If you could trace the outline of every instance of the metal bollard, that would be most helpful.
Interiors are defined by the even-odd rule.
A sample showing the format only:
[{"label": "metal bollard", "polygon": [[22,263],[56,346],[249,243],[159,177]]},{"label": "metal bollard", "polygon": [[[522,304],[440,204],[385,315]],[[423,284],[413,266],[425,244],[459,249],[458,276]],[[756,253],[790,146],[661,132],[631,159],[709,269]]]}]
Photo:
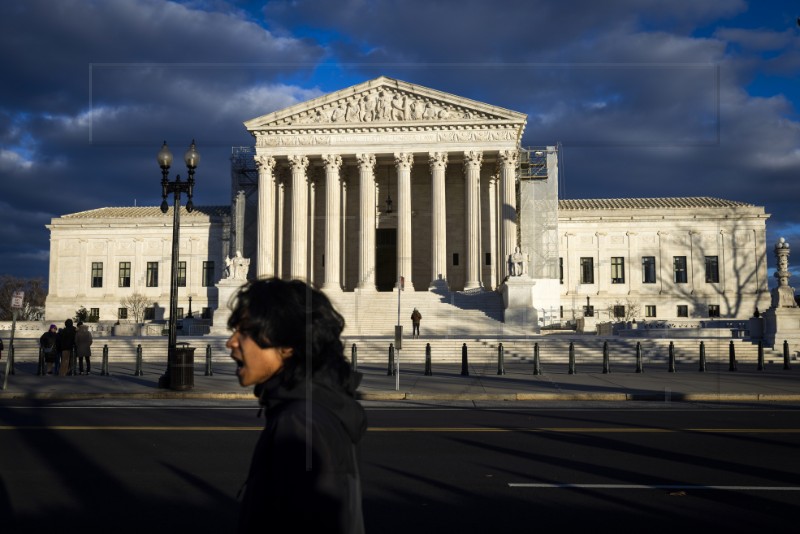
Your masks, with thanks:
[{"label": "metal bollard", "polygon": [[504,362],[504,348],[502,342],[498,345],[497,370],[497,375],[505,375]]},{"label": "metal bollard", "polygon": [[539,348],[538,342],[535,342],[534,347],[534,362],[533,375],[537,376],[541,374]]},{"label": "metal bollard", "polygon": [[757,370],[760,371],[764,370],[764,360],[763,341],[759,339],[758,346],[758,353],[757,366]]},{"label": "metal bollard", "polygon": [[636,367],[635,372],[638,373],[643,373],[642,357],[641,348],[641,343],[637,341],[636,348]]},{"label": "metal bollard", "polygon": [[610,369],[609,354],[608,343],[606,339],[603,344],[603,365],[602,374],[606,374],[610,373]]},{"label": "metal bollard", "polygon": [[700,341],[699,352],[699,372],[706,372],[706,358],[704,341]]},{"label": "metal bollard", "polygon": [[575,365],[575,361],[574,342],[571,341],[569,345],[569,350],[568,354],[569,362],[568,374],[572,375],[576,373]]},{"label": "metal bollard", "polygon": [[462,349],[462,363],[461,376],[469,376],[468,363],[468,353],[467,344],[463,342]]},{"label": "metal bollard", "polygon": [[12,340],[9,345],[9,352],[8,356],[9,360],[8,363],[10,366],[8,374],[15,375],[15,348]]},{"label": "metal bollard", "polygon": [[45,371],[44,352],[42,348],[40,346],[39,350],[38,355],[37,376],[41,376],[45,375]]},{"label": "metal bollard", "polygon": [[102,353],[102,357],[101,376],[110,376],[108,368],[108,345],[104,344]]},{"label": "metal bollard", "polygon": [[432,376],[431,349],[431,344],[427,342],[425,352],[425,367],[424,376]]},{"label": "metal bollard", "polygon": [[136,366],[134,372],[134,376],[143,376],[142,363],[142,345],[138,343],[136,351]]},{"label": "metal bollard", "polygon": [[69,372],[69,376],[77,376],[77,358],[76,349],[74,346],[70,352],[69,361],[70,367]]},{"label": "metal bollard", "polygon": [[791,369],[790,362],[790,354],[789,349],[788,340],[784,340],[783,347],[784,362],[784,366],[783,369],[785,370],[789,370]]},{"label": "metal bollard", "polygon": [[730,340],[729,347],[729,371],[737,371],[737,365],[735,355],[735,348],[733,340]]},{"label": "metal bollard", "polygon": [[668,349],[668,372],[672,373],[676,372],[675,365],[674,342],[670,341]]},{"label": "metal bollard", "polygon": [[394,344],[391,342],[389,346],[388,359],[387,376],[393,376],[394,374],[395,351]]},{"label": "metal bollard", "polygon": [[353,371],[357,371],[358,370],[358,366],[357,349],[356,343],[353,343],[351,347],[351,363]]},{"label": "metal bollard", "polygon": [[206,351],[205,372],[205,376],[213,376],[212,361],[212,352],[211,345],[207,343]]}]

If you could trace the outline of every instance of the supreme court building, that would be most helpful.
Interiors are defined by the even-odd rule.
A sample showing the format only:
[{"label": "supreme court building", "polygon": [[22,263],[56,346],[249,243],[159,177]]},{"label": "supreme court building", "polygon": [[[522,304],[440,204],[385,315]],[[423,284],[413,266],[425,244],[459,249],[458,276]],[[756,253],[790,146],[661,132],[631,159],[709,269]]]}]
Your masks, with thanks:
[{"label": "supreme court building", "polygon": [[[422,309],[426,328],[446,334],[473,324],[476,330],[511,323],[529,333],[549,324],[591,316],[599,320],[698,320],[711,317],[745,318],[768,306],[765,209],[742,202],[707,197],[558,200],[558,146],[521,147],[527,115],[384,76],[244,122],[256,146],[233,148],[230,204],[196,209],[197,215],[181,219],[191,230],[182,233],[180,246],[186,291],[179,291],[179,310],[189,309],[188,297],[206,317],[224,308],[241,279],[226,268],[236,257],[246,259],[247,278],[279,277],[305,279],[323,288],[352,325],[364,333],[388,334],[400,314],[404,320],[413,306]],[[102,208],[55,218],[51,224],[50,290],[45,311],[49,320],[71,315],[80,304],[109,320],[120,314],[120,298],[141,291],[164,306],[170,286],[151,274],[170,269],[171,215],[147,208]],[[403,285],[403,311],[399,310],[398,285]]]}]

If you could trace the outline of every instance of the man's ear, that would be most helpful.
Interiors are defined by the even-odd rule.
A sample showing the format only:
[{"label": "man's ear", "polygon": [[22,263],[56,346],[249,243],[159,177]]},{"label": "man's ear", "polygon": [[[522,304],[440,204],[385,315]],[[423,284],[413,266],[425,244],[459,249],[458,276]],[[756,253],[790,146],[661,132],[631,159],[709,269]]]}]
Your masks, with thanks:
[{"label": "man's ear", "polygon": [[282,347],[279,349],[279,353],[281,357],[281,358],[285,360],[293,355],[293,348],[289,347]]}]

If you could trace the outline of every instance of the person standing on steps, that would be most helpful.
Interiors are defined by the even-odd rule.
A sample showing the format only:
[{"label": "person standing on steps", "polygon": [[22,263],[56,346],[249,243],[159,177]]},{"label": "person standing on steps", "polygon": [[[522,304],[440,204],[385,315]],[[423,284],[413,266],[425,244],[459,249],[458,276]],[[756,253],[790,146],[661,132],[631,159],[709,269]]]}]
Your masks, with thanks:
[{"label": "person standing on steps", "polygon": [[422,316],[418,309],[415,307],[411,315],[412,325],[412,338],[419,338],[420,327],[420,323]]},{"label": "person standing on steps", "polygon": [[59,376],[65,376],[69,373],[71,364],[73,364],[70,357],[75,345],[75,340],[76,330],[71,319],[67,319],[65,322],[65,327],[58,333],[58,342],[61,353],[61,363],[59,371]]},{"label": "person standing on steps", "polygon": [[[88,328],[88,326],[79,321],[77,332],[75,336],[76,355],[79,363],[79,370],[80,374],[90,375],[90,365],[91,347],[93,340],[92,336]],[[86,369],[84,374],[83,361],[85,357],[86,363]]]}]

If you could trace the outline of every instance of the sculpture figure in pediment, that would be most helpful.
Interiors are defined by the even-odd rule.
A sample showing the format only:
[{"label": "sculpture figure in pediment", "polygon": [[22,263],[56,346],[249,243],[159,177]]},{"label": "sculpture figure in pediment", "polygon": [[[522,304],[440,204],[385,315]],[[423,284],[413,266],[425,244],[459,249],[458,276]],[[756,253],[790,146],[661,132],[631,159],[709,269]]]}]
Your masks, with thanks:
[{"label": "sculpture figure in pediment", "polygon": [[406,98],[399,94],[395,94],[393,99],[391,103],[391,120],[401,121],[406,119],[406,115],[407,107]]},{"label": "sculpture figure in pediment", "polygon": [[433,105],[429,102],[425,105],[424,113],[423,111],[422,117],[425,119],[432,119],[436,118],[437,115],[436,110]]},{"label": "sculpture figure in pediment", "polygon": [[365,95],[363,99],[363,104],[361,108],[362,112],[361,121],[374,121],[376,118],[376,113],[377,101],[376,97],[374,93],[370,93]]},{"label": "sculpture figure in pediment", "polygon": [[388,96],[386,91],[381,91],[378,96],[377,100],[376,109],[376,120],[386,120],[388,116],[389,111],[389,107]]},{"label": "sculpture figure in pediment", "polygon": [[422,118],[424,110],[424,106],[423,102],[419,100],[415,100],[410,103],[411,114],[411,118],[415,120],[419,120]]},{"label": "sculpture figure in pediment", "polygon": [[357,101],[349,100],[347,104],[345,115],[345,120],[348,122],[359,122],[359,115],[360,107]]},{"label": "sculpture figure in pediment", "polygon": [[345,114],[345,111],[340,101],[337,106],[333,111],[330,118],[331,122],[337,122],[343,119]]}]

